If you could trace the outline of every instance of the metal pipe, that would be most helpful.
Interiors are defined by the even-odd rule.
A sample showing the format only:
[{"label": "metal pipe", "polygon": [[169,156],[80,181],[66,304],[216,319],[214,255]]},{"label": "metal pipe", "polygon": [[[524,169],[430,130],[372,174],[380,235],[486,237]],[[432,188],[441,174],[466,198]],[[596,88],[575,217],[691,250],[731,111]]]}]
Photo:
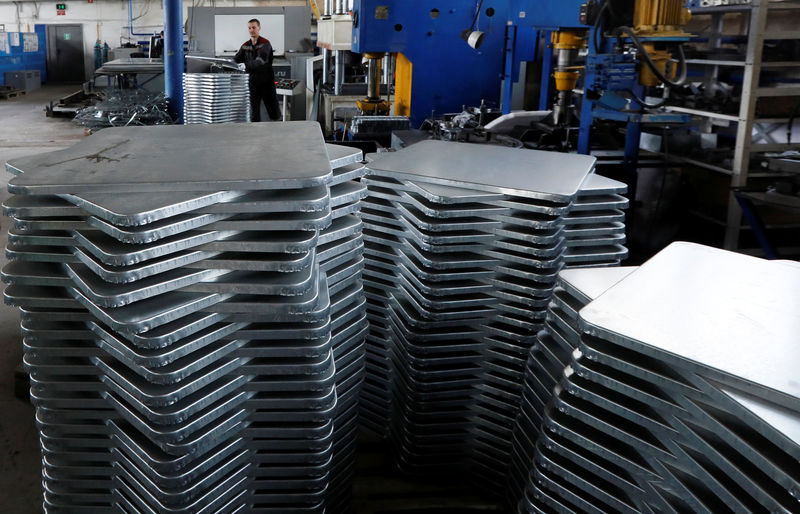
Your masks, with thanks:
[{"label": "metal pipe", "polygon": [[329,68],[330,52],[327,48],[323,48],[322,53],[323,58],[322,61],[322,84],[324,85],[328,82],[329,74]]},{"label": "metal pipe", "polygon": [[575,60],[575,56],[577,55],[577,50],[565,49],[559,49],[557,59],[557,65],[559,68],[570,67]]},{"label": "metal pipe", "polygon": [[571,108],[572,93],[567,91],[559,91],[557,100],[554,106],[553,111],[554,124],[559,125],[568,124],[571,118],[570,114]]},{"label": "metal pipe", "polygon": [[[553,109],[553,117],[555,125],[562,125],[570,123],[572,104],[572,91],[560,90],[558,93],[556,102]],[[577,50],[564,48],[560,48],[557,52],[557,64],[556,71],[561,72],[568,71],[574,62],[578,52]]]},{"label": "metal pipe", "polygon": [[332,13],[332,8],[333,0],[324,0],[323,16],[330,16]]},{"label": "metal pipe", "polygon": [[129,0],[128,4],[129,18],[129,36],[147,36],[154,35],[151,33],[138,33],[134,32],[133,6],[133,0]]},{"label": "metal pipe", "polygon": [[346,4],[345,0],[335,0],[335,14],[339,15],[342,14],[346,14]]},{"label": "metal pipe", "polygon": [[168,99],[170,113],[178,123],[183,123],[183,89],[182,78],[184,70],[183,25],[183,17],[182,0],[164,0],[163,4],[164,10],[164,58],[165,80],[165,93]]},{"label": "metal pipe", "polygon": [[368,100],[380,100],[380,84],[379,65],[380,59],[368,59],[367,96]]},{"label": "metal pipe", "polygon": [[335,79],[334,88],[334,94],[338,96],[341,92],[342,83],[344,78],[343,67],[343,61],[341,57],[341,51],[337,50],[334,53]]}]

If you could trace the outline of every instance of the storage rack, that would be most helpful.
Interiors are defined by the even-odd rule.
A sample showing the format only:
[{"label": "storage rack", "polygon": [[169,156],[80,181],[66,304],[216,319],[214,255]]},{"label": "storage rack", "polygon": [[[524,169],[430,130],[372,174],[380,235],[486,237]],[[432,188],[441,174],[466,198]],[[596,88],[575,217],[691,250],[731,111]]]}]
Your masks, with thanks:
[{"label": "storage rack", "polygon": [[800,149],[800,141],[789,143],[775,142],[770,134],[790,121],[789,117],[758,117],[757,112],[758,99],[770,97],[797,97],[800,102],[800,86],[761,86],[761,74],[763,70],[778,71],[787,71],[800,65],[798,61],[763,61],[765,41],[800,39],[800,30],[767,30],[768,15],[773,12],[788,11],[795,15],[800,14],[800,2],[791,1],[775,2],[753,0],[749,3],[736,5],[724,5],[692,8],[692,16],[711,16],[711,23],[707,33],[710,49],[721,49],[723,42],[723,18],[726,13],[741,13],[744,17],[742,24],[742,36],[747,36],[747,45],[743,60],[733,60],[706,58],[687,60],[690,65],[707,67],[704,81],[707,86],[716,81],[721,67],[737,67],[743,70],[743,80],[740,106],[738,116],[710,111],[671,106],[667,110],[689,114],[704,121],[703,131],[709,134],[713,129],[713,121],[718,120],[737,124],[733,158],[731,167],[721,166],[695,159],[674,155],[665,156],[671,161],[675,161],[730,176],[731,191],[728,196],[726,220],[720,222],[725,226],[725,249],[738,250],[742,223],[742,211],[732,192],[733,188],[747,187],[750,179],[775,177],[776,173],[753,172],[752,167],[752,157],[756,154]]}]

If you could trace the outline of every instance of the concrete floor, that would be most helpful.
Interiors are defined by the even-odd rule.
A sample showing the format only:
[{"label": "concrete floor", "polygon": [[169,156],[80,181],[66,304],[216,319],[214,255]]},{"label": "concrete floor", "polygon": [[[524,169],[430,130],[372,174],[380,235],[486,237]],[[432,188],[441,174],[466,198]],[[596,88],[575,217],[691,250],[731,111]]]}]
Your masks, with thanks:
[{"label": "concrete floor", "polygon": [[[17,310],[2,304],[0,311],[0,512],[11,514],[41,513],[40,459],[37,434],[34,422],[34,410],[30,404],[14,396],[14,368],[21,362],[22,347]],[[79,86],[70,85],[66,86],[45,86],[40,90],[18,97],[0,101],[0,165],[13,158],[64,148],[85,137],[83,129],[64,119],[46,117],[43,108],[49,101],[75,91]],[[10,221],[3,217],[0,221],[0,248],[5,248]],[[8,175],[3,171],[0,175],[0,200],[4,201],[8,197],[7,188]],[[4,251],[0,256],[0,266],[6,263]]]}]

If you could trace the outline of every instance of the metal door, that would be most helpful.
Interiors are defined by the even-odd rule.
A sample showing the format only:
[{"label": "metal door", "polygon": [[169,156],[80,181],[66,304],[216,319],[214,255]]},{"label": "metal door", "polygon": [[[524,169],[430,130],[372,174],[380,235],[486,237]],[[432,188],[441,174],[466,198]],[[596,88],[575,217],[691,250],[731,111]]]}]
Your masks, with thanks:
[{"label": "metal door", "polygon": [[82,25],[47,25],[47,36],[48,40],[47,51],[48,56],[47,63],[48,80],[55,82],[83,82],[85,78],[85,66]]}]

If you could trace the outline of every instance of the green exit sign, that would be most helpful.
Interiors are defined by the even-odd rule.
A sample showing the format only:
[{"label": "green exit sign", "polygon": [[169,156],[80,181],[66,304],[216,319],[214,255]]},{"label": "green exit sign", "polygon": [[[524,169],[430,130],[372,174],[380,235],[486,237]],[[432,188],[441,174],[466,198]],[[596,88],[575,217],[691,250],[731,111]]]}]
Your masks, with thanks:
[{"label": "green exit sign", "polygon": [[58,3],[60,4],[56,4],[56,9],[59,10],[66,10],[66,4],[64,3]]}]

